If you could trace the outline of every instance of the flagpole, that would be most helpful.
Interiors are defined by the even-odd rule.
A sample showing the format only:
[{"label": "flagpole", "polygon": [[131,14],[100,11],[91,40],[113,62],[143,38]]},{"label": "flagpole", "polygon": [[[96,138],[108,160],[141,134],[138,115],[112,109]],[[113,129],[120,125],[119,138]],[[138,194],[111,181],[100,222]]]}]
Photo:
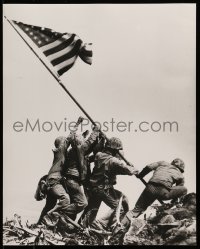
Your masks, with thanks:
[{"label": "flagpole", "polygon": [[[91,122],[95,127],[97,125],[91,117],[79,103],[73,96],[69,91],[58,77],[52,71],[46,64],[39,56],[31,46],[24,38],[20,33],[15,27],[9,19],[5,16],[4,17],[14,29],[27,45],[36,56],[42,63],[50,73],[57,81],[59,84],[70,97],[81,110]],[[126,164],[134,167],[122,154],[118,151],[119,156],[124,160]],[[99,130],[102,135],[104,136],[107,141],[109,140],[105,134],[100,130]],[[140,179],[145,185],[147,184],[145,180],[144,179]]]},{"label": "flagpole", "polygon": [[46,64],[39,56],[31,46],[24,38],[20,33],[15,27],[9,19],[5,16],[4,17],[15,30],[28,46],[31,50],[37,57],[42,63],[51,74],[57,81],[59,84],[64,90],[71,98],[82,111],[92,123],[95,127],[96,125],[96,124],[90,116],[83,108],[73,96],[65,86],[62,82],[52,71]]},{"label": "flagpole", "polygon": [[[91,122],[95,127],[97,125],[91,117],[79,103],[69,91],[58,77],[52,71],[46,64],[39,56],[31,46],[24,38],[20,33],[15,27],[9,19],[5,16],[4,17],[14,29],[27,45],[36,56],[42,63],[50,73],[56,80],[59,84],[70,97],[81,110]],[[131,165],[124,157],[119,151],[119,153],[118,153],[120,156],[128,165]],[[100,130],[101,134],[105,137],[106,140],[109,140],[105,134]]]},{"label": "flagpole", "polygon": [[30,45],[24,38],[20,33],[15,27],[9,19],[5,16],[4,17],[14,29],[23,40],[31,50],[42,63],[52,75],[57,81],[58,79],[57,77],[46,64],[38,55],[35,51]]}]

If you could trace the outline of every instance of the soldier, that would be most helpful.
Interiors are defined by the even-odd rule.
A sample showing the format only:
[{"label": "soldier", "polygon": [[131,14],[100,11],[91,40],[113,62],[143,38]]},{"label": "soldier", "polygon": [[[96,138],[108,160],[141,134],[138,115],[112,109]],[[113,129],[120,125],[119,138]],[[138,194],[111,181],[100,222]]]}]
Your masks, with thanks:
[{"label": "soldier", "polygon": [[[48,191],[47,201],[45,207],[42,212],[39,222],[40,223],[42,218],[43,222],[49,225],[50,224],[56,220],[58,220],[58,216],[56,212],[59,212],[67,207],[70,202],[70,200],[69,196],[66,191],[66,190],[63,186],[63,177],[62,172],[65,160],[66,159],[67,149],[69,147],[70,139],[62,136],[59,137],[55,139],[55,149],[53,149],[54,157],[52,166],[50,169],[46,180]],[[43,218],[42,216],[47,212],[47,213]]]},{"label": "soldier", "polygon": [[[113,185],[117,184],[116,183],[116,175],[131,175],[139,173],[133,166],[129,166],[124,163],[119,159],[116,156],[119,150],[122,150],[122,143],[120,139],[113,137],[105,144],[105,148],[102,152],[98,152],[95,157],[95,165],[92,173],[90,179],[91,192],[92,196],[90,199],[90,203],[88,204],[87,211],[88,212],[93,209],[98,210],[102,201],[112,209],[114,210],[117,208],[121,194],[120,191],[114,189]],[[89,223],[93,222],[96,214],[94,214]]]},{"label": "soldier", "polygon": [[[154,174],[153,175],[147,184],[146,188],[144,190],[137,201],[133,210],[128,211],[126,215],[121,222],[123,231],[127,231],[130,225],[131,218],[136,218],[144,212],[156,199],[165,200],[171,200],[175,201],[178,198],[182,196],[187,194],[187,190],[184,186],[184,179],[183,174],[185,166],[184,162],[181,159],[177,158],[171,162],[171,164],[164,161],[161,161],[147,165],[137,176],[138,178],[142,178],[146,175],[153,170]],[[118,231],[116,229],[115,233],[119,232],[119,228]]]},{"label": "soldier", "polygon": [[87,199],[85,195],[83,185],[87,179],[87,175],[89,174],[89,167],[88,162],[86,157],[91,150],[99,134],[99,130],[97,126],[95,126],[92,132],[87,140],[81,135],[74,134],[71,140],[71,144],[72,148],[69,150],[68,155],[65,162],[65,166],[63,170],[63,174],[65,178],[64,183],[67,190],[71,199],[71,203],[65,208],[64,212],[73,219],[75,219],[77,214],[83,210],[88,204]]},{"label": "soldier", "polygon": [[[47,182],[47,176],[49,175],[46,175],[42,177],[39,182],[37,188],[35,195],[35,199],[38,201],[39,201],[46,198],[46,202],[45,206],[42,211],[38,221],[37,224],[41,224],[43,218],[50,210],[52,211],[56,211],[56,204],[58,199],[58,195],[53,192],[55,191],[52,191],[50,186],[46,186],[49,185],[49,181]],[[61,184],[62,186],[65,190],[67,192],[65,187],[64,184],[63,173],[62,171],[63,167],[60,167],[59,175],[60,181],[58,184]],[[81,135],[85,138],[87,135],[89,131],[87,130]],[[56,139],[55,144],[57,147],[57,142],[59,139],[63,139],[60,137]],[[68,142],[70,142],[70,141],[72,134],[73,133],[71,133],[68,138]],[[66,161],[67,152],[66,150],[64,161],[65,159]],[[46,222],[48,220],[47,216],[46,218]],[[81,118],[81,116],[79,119],[80,122]],[[52,172],[52,169],[49,171]],[[55,150],[53,150],[54,152],[55,154]],[[52,224],[50,225],[53,225],[53,221]],[[69,195],[68,192],[67,195]],[[52,179],[52,174],[51,177]],[[62,179],[61,177],[62,175]]]}]

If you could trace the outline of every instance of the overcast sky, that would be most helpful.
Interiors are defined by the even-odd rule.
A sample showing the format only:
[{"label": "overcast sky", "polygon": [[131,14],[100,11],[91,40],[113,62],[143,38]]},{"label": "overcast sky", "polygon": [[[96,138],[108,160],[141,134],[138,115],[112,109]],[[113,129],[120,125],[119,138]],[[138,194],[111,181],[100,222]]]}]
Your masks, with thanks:
[{"label": "overcast sky", "polygon": [[[195,4],[168,4],[97,5],[10,5],[4,5],[3,14],[9,18],[29,24],[51,28],[59,32],[76,33],[85,42],[93,43],[93,64],[89,66],[79,59],[71,70],[64,74],[61,78],[66,87],[77,99],[95,121],[104,122],[110,122],[112,118],[117,122],[122,121],[127,122],[132,120],[134,129],[130,131],[120,132],[116,130],[107,132],[108,137],[117,136],[123,141],[125,157],[140,170],[149,163],[161,160],[171,162],[174,158],[179,157],[183,159],[186,165],[185,175],[186,185],[190,193],[196,190],[195,122],[196,46],[196,29],[195,22],[196,8]],[[59,132],[54,129],[50,132],[40,131],[17,132],[13,129],[13,125],[17,120],[24,124],[28,118],[33,124],[39,119],[41,124],[46,121],[57,123],[75,121],[80,115],[85,116],[67,95],[6,20],[3,23],[4,80],[3,84],[4,110],[4,162],[3,169],[4,218],[17,213],[32,221],[36,221],[45,202],[38,202],[34,200],[34,194],[39,178],[47,173],[52,163],[53,155],[52,150],[55,137],[68,134],[63,129]],[[116,187],[128,196],[131,209],[145,186],[135,176],[118,176],[118,183]],[[162,123],[168,121],[178,123],[178,131],[155,132],[151,131],[143,132],[137,130],[138,124],[144,121],[151,123],[155,121]]]}]

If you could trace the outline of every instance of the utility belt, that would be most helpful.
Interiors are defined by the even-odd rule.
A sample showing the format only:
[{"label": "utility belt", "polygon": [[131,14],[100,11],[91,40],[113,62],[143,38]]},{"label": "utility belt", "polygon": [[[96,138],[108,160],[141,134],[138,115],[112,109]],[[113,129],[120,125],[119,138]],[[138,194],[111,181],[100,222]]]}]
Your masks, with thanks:
[{"label": "utility belt", "polygon": [[34,195],[34,198],[38,201],[40,201],[46,198],[47,196],[48,191],[52,188],[57,184],[63,184],[64,180],[63,177],[53,178],[54,177],[50,178],[49,179],[47,175],[40,179],[40,180],[37,187],[36,191]]},{"label": "utility belt", "polygon": [[79,183],[79,185],[82,185],[82,181],[81,181],[79,176],[71,175],[65,175],[64,179],[65,177],[65,180],[73,180]]},{"label": "utility belt", "polygon": [[113,185],[111,184],[103,184],[93,187],[94,190],[104,190],[108,189],[113,188]]},{"label": "utility belt", "polygon": [[147,184],[150,184],[156,187],[162,187],[168,190],[169,192],[171,189],[171,187],[167,187],[167,186],[159,182],[155,182],[152,181]]},{"label": "utility belt", "polygon": [[62,184],[63,186],[65,178],[66,177],[61,177],[56,179],[54,178],[47,179],[46,183],[47,189],[47,191],[54,187],[56,184]]},{"label": "utility belt", "polygon": [[65,177],[52,178],[48,178],[47,174],[45,178],[43,177],[45,179],[40,179],[40,180],[37,187],[36,191],[34,195],[34,198],[38,201],[40,201],[46,198],[47,196],[48,191],[54,187],[54,186],[58,184],[62,184],[65,189]]}]

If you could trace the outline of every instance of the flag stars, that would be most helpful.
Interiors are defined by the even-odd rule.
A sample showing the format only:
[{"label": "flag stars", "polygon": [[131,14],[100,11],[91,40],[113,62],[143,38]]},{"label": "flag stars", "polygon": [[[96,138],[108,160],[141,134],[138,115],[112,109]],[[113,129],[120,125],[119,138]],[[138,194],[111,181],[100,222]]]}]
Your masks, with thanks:
[{"label": "flag stars", "polygon": [[36,40],[39,38],[36,36],[34,36],[33,39]]},{"label": "flag stars", "polygon": [[38,43],[38,45],[42,44],[42,41],[40,40],[36,43]]},{"label": "flag stars", "polygon": [[50,40],[47,38],[44,40],[47,42]]},{"label": "flag stars", "polygon": [[27,31],[29,31],[29,28],[27,27],[24,29]]},{"label": "flag stars", "polygon": [[32,36],[33,34],[33,32],[28,33]]}]

